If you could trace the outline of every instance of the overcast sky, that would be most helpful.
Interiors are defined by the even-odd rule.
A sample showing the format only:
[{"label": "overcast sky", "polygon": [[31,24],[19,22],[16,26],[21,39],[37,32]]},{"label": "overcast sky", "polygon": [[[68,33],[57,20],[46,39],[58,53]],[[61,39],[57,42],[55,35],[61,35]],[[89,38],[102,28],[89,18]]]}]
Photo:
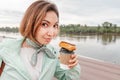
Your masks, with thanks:
[{"label": "overcast sky", "polygon": [[[101,24],[105,21],[111,22],[111,23],[120,25],[120,0],[50,0],[52,1],[57,5],[60,13],[60,24],[79,24],[96,25]],[[25,13],[24,12],[31,3],[35,1],[36,0],[0,0],[0,13],[5,10],[12,11],[17,11],[21,13]],[[15,19],[15,23],[19,23],[22,17],[23,16],[16,16],[12,15],[12,18],[9,14],[4,14],[4,16],[8,16],[10,17],[8,17],[6,18],[11,18],[8,22],[10,23],[9,21],[12,20],[14,21],[14,18],[13,17],[17,17],[15,18],[19,21],[16,21]],[[2,15],[3,20],[9,20],[7,19],[6,19]],[[5,22],[5,21],[0,20],[0,23]],[[0,17],[1,19],[1,14]]]}]

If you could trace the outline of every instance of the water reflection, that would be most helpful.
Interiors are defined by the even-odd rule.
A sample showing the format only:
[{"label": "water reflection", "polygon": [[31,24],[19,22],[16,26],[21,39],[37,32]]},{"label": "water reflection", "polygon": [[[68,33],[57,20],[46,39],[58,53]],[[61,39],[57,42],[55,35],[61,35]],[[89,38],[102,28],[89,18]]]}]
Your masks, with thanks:
[{"label": "water reflection", "polygon": [[106,45],[111,43],[115,43],[116,41],[116,35],[109,34],[105,34],[100,37],[100,38],[102,42],[103,45]]},{"label": "water reflection", "polygon": [[82,40],[83,41],[85,42],[89,39],[96,39],[97,41],[98,42],[99,42],[103,45],[108,45],[112,43],[115,43],[117,39],[118,41],[120,39],[120,35],[109,34],[97,35],[79,35],[67,34],[63,34],[61,35],[60,36],[61,41],[62,39],[66,40],[65,39],[71,40],[78,41],[78,42]]}]

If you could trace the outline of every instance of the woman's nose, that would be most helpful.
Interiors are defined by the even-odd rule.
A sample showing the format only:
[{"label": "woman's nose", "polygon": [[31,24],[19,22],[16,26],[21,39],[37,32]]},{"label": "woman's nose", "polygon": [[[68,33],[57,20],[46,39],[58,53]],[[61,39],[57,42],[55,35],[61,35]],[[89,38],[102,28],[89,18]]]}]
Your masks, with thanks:
[{"label": "woman's nose", "polygon": [[48,33],[49,36],[53,37],[54,35],[54,31],[55,33],[54,28],[49,28]]}]

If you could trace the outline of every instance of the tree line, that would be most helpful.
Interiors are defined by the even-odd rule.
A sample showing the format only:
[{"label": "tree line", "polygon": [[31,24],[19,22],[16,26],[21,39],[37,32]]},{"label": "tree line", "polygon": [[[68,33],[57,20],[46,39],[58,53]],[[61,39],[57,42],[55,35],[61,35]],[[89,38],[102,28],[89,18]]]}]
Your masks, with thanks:
[{"label": "tree line", "polygon": [[99,34],[110,33],[114,33],[119,34],[120,32],[120,26],[118,26],[115,24],[113,24],[109,22],[105,22],[100,25],[96,26],[88,26],[85,24],[86,25],[75,24],[61,25],[60,26],[60,33],[63,34],[61,33],[75,34]]},{"label": "tree line", "polygon": [[0,27],[0,32],[9,32],[18,33],[19,32],[18,27]]}]

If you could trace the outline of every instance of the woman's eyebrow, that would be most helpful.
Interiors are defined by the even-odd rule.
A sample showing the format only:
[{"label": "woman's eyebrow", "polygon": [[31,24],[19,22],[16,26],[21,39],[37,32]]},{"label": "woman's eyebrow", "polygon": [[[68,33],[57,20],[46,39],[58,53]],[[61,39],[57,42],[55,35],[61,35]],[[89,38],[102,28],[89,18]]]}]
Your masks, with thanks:
[{"label": "woman's eyebrow", "polygon": [[50,23],[48,20],[42,20],[45,22]]},{"label": "woman's eyebrow", "polygon": [[[50,24],[51,23],[47,20],[42,20],[45,22],[46,22]],[[58,21],[54,24],[59,23],[59,21]]]}]

